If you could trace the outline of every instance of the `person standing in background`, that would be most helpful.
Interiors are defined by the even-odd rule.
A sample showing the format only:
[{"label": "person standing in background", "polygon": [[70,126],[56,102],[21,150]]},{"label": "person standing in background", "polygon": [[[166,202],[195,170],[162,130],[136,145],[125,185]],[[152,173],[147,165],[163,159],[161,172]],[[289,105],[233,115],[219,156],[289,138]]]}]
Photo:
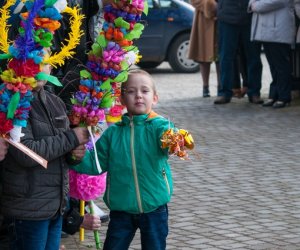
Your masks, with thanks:
[{"label": "person standing in background", "polygon": [[252,42],[250,42],[251,18],[251,14],[247,12],[249,0],[219,0],[218,3],[217,13],[218,27],[218,44],[220,68],[220,88],[218,92],[218,96],[214,102],[216,104],[225,104],[230,102],[233,94],[232,89],[232,85],[234,81],[235,62],[236,62],[238,48],[241,46],[244,50],[247,62],[246,69],[247,67],[248,87],[247,94],[250,102],[256,104],[262,104],[263,100],[260,98],[260,94],[262,73],[262,65],[260,56],[261,48],[261,44]]},{"label": "person standing in background", "polygon": [[218,85],[219,87],[219,66],[217,62],[217,50],[216,27],[216,18],[217,0],[191,0],[191,4],[195,7],[195,11],[193,23],[190,40],[190,45],[188,57],[193,60],[200,63],[200,70],[202,78],[203,84],[203,97],[210,97],[209,86],[210,67],[212,62],[216,62],[216,69],[217,73]]},{"label": "person standing in background", "polygon": [[262,105],[265,107],[282,108],[290,104],[291,98],[291,76],[292,68],[290,58],[291,45],[295,39],[295,21],[293,0],[274,0],[268,1],[254,0],[250,0],[249,5],[249,11],[253,12],[251,31],[251,41],[261,41],[263,44],[265,53],[269,64],[272,77],[269,93],[269,99]]},{"label": "person standing in background", "polygon": [[246,65],[247,65],[245,54],[243,49],[239,45],[238,54],[236,60],[235,66],[236,70],[234,75],[233,90],[233,97],[242,98],[247,94],[248,87],[247,78],[248,80],[247,73]]}]

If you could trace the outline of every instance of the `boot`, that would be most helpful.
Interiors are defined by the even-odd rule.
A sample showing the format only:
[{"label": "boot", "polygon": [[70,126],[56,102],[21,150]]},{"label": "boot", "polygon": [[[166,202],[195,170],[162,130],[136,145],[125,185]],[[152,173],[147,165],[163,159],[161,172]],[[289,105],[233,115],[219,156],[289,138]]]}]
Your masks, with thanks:
[{"label": "boot", "polygon": [[203,97],[210,97],[209,87],[208,86],[204,86],[203,89]]}]

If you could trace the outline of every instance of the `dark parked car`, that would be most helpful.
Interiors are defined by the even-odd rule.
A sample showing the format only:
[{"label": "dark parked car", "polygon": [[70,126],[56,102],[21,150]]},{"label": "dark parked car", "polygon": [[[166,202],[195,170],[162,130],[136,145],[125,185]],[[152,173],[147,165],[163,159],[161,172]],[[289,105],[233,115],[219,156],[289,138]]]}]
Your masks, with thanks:
[{"label": "dark parked car", "polygon": [[[189,43],[189,39],[193,21],[194,9],[191,5],[186,2],[190,0],[148,0],[148,4],[149,8],[147,16],[143,14],[142,21],[145,25],[145,28],[140,38],[135,41],[135,45],[137,45],[142,56],[139,66],[143,68],[153,68],[158,66],[164,61],[168,61],[174,71],[179,72],[191,73],[199,71],[199,64],[187,58]],[[82,43],[77,49],[77,51],[82,51],[86,49],[86,44],[91,44],[91,40],[94,40],[99,31],[98,23],[99,21],[95,15],[98,10],[97,0],[68,0],[71,6],[77,4],[82,8],[82,12],[86,17],[83,22],[83,29],[86,33],[82,38]],[[77,59],[83,62],[85,61],[85,53],[78,53]],[[62,29],[61,39],[65,37],[64,32],[67,29]],[[59,46],[61,44],[60,37],[56,43]],[[67,73],[67,69],[63,71]]]},{"label": "dark parked car", "polygon": [[187,58],[189,43],[189,39],[193,20],[194,8],[189,4],[180,0],[148,0],[149,10],[147,17],[143,14],[142,19],[145,23],[145,28],[140,38],[135,43],[138,47],[142,56],[139,66],[143,68],[153,68],[158,66],[164,61],[168,61],[174,71],[177,72],[191,73],[199,71],[199,64]]}]

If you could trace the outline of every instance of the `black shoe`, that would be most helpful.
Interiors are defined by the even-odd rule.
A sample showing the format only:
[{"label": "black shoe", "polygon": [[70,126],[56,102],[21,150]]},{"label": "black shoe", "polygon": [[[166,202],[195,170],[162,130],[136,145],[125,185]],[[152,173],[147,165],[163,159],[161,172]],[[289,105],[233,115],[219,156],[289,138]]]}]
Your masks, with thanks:
[{"label": "black shoe", "polygon": [[206,97],[210,97],[209,88],[207,87],[203,87],[203,97],[205,98]]},{"label": "black shoe", "polygon": [[249,102],[255,104],[262,104],[265,102],[258,96],[251,96],[253,97],[249,97]]},{"label": "black shoe", "polygon": [[273,105],[276,101],[273,99],[269,99],[261,105],[264,107],[272,107]]},{"label": "black shoe", "polygon": [[214,104],[225,104],[230,102],[231,100],[231,98],[227,98],[223,96],[219,96],[215,99]]},{"label": "black shoe", "polygon": [[287,106],[290,106],[290,102],[281,101],[277,101],[273,104],[273,108],[278,109],[279,108],[283,108]]}]

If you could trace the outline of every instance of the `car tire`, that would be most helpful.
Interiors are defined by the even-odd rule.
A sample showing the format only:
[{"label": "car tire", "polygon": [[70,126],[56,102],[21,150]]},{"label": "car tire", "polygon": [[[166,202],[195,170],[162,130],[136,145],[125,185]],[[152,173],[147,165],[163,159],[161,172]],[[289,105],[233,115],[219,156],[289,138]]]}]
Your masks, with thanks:
[{"label": "car tire", "polygon": [[188,52],[190,40],[190,35],[191,34],[187,33],[179,36],[173,41],[170,47],[168,55],[168,60],[170,65],[175,72],[182,73],[193,73],[197,72],[201,69],[200,68],[198,63],[190,59],[188,59]]},{"label": "car tire", "polygon": [[139,67],[145,69],[149,69],[158,67],[161,63],[162,62],[139,62],[138,65]]}]

